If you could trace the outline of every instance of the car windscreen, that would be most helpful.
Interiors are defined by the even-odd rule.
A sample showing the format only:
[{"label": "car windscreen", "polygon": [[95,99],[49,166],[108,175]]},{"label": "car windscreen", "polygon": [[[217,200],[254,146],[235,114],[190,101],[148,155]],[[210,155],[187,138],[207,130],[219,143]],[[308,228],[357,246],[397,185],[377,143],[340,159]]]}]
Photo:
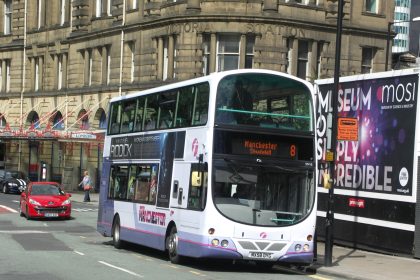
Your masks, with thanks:
[{"label": "car windscreen", "polygon": [[6,172],[6,179],[14,178],[17,179],[24,179],[25,177],[23,173],[18,171],[8,171],[10,172]]},{"label": "car windscreen", "polygon": [[61,195],[62,193],[62,191],[55,185],[40,184],[38,185],[34,184],[36,185],[32,185],[31,195]]}]

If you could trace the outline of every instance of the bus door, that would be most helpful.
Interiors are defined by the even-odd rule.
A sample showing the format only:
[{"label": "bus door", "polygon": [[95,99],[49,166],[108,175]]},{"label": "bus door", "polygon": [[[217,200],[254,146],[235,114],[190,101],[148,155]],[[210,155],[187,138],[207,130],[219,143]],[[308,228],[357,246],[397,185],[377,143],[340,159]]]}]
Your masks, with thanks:
[{"label": "bus door", "polygon": [[171,200],[170,206],[174,208],[180,208],[187,209],[187,200],[189,188],[189,176],[191,168],[191,164],[183,162],[174,162],[173,178],[172,185]]},{"label": "bus door", "polygon": [[204,210],[206,201],[207,191],[207,163],[194,163],[190,164],[186,163],[177,163],[174,167],[174,173],[172,185],[171,202],[171,207],[195,210]]}]

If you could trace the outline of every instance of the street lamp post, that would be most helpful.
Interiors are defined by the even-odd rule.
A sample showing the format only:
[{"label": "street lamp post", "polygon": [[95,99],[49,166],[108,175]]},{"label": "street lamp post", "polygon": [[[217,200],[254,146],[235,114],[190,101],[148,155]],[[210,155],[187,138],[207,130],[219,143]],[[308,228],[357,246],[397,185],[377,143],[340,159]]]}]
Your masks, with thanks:
[{"label": "street lamp post", "polygon": [[420,21],[420,17],[416,17],[410,20],[404,21],[402,21],[388,22],[387,37],[386,53],[385,66],[385,71],[389,70],[388,69],[389,53],[390,49],[391,33],[391,26],[397,23],[414,22]]},{"label": "street lamp post", "polygon": [[329,167],[330,168],[329,172],[332,183],[330,187],[328,195],[326,219],[325,224],[326,229],[325,236],[325,249],[324,262],[325,266],[332,266],[333,244],[334,237],[333,233],[334,215],[334,187],[336,182],[334,181],[335,175],[335,168],[337,139],[337,116],[338,110],[337,106],[338,100],[339,80],[340,74],[341,45],[342,26],[344,2],[343,0],[339,0],[338,5],[337,23],[336,40],[335,57],[334,80],[334,84],[333,93],[331,97],[332,101],[331,103],[332,109],[332,121],[331,150],[333,154],[333,159]]}]

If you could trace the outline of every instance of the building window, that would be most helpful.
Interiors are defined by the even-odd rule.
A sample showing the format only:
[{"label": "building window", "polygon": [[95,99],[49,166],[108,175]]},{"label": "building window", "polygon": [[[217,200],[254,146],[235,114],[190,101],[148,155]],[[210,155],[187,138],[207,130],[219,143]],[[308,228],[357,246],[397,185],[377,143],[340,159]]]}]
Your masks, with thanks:
[{"label": "building window", "polygon": [[34,90],[37,91],[39,90],[40,84],[40,61],[39,57],[35,57],[34,60]]},{"label": "building window", "polygon": [[210,73],[210,34],[203,34],[203,41],[202,45],[203,57],[203,66],[202,71],[203,75],[209,75]]},{"label": "building window", "polygon": [[378,0],[365,0],[365,8],[366,12],[373,13],[378,13]]},{"label": "building window", "polygon": [[93,64],[92,57],[92,49],[87,49],[82,52],[82,54],[84,62],[84,84],[90,86],[92,83],[92,62]]},{"label": "building window", "polygon": [[162,79],[165,80],[168,78],[168,68],[169,60],[168,43],[168,39],[167,37],[163,39],[163,75]]},{"label": "building window", "polygon": [[60,112],[56,112],[56,113],[53,120],[53,125],[52,129],[57,130],[64,130],[64,120],[62,114]]},{"label": "building window", "polygon": [[5,59],[7,60],[0,60],[0,91],[4,91],[6,92],[10,91],[10,76],[11,64],[11,60],[9,59]]},{"label": "building window", "polygon": [[127,3],[127,10],[133,10],[138,8],[138,0],[128,0]]},{"label": "building window", "polygon": [[7,35],[11,33],[12,21],[12,0],[6,0],[4,3],[4,34]]},{"label": "building window", "polygon": [[135,65],[135,42],[131,42],[129,45],[130,53],[130,81],[132,82],[134,81]]},{"label": "building window", "polygon": [[102,5],[103,3],[102,2],[104,1],[100,0],[96,0],[96,9],[95,16],[97,17],[101,17],[102,13]]},{"label": "building window", "polygon": [[99,123],[99,128],[101,129],[105,129],[105,131],[107,127],[106,124],[106,115],[104,111],[102,111],[100,116]]},{"label": "building window", "polygon": [[63,81],[63,54],[62,56],[61,54],[57,56],[58,61],[57,70],[57,88],[59,91],[62,87]]},{"label": "building window", "polygon": [[60,0],[60,9],[59,13],[60,17],[60,24],[61,26],[64,25],[64,24],[66,20],[66,1],[68,0]]},{"label": "building window", "polygon": [[106,50],[106,83],[107,85],[110,84],[110,78],[111,66],[111,62],[110,47],[107,47]]},{"label": "building window", "polygon": [[287,62],[287,72],[288,74],[292,74],[292,61],[293,43],[293,39],[289,38],[287,38],[286,46],[287,46],[286,60]]},{"label": "building window", "polygon": [[316,76],[318,79],[321,78],[321,70],[322,56],[323,46],[323,42],[318,42],[317,53],[317,61],[316,72]]},{"label": "building window", "polygon": [[255,37],[253,36],[247,36],[246,39],[246,44],[245,63],[245,68],[253,68],[254,52],[255,41]]},{"label": "building window", "polygon": [[158,59],[159,63],[158,76],[163,80],[170,78],[175,78],[175,69],[176,65],[175,61],[176,57],[176,35],[160,38],[158,40],[159,57]]},{"label": "building window", "polygon": [[361,73],[365,74],[366,73],[372,73],[372,68],[374,53],[374,49],[372,48],[362,48],[362,60]]},{"label": "building window", "polygon": [[299,41],[298,44],[298,52],[297,71],[297,76],[302,79],[306,79],[307,77],[308,57],[308,41]]},{"label": "building window", "polygon": [[11,65],[11,60],[7,60],[5,61],[6,71],[6,92],[9,92],[10,90],[11,74],[10,75]]},{"label": "building window", "polygon": [[40,29],[42,25],[42,0],[37,0],[37,28]]},{"label": "building window", "polygon": [[217,47],[217,55],[216,53],[217,58],[216,63],[217,63],[216,67],[218,72],[223,71],[237,69],[239,68],[239,64],[240,36],[238,35],[222,34],[218,36]]}]

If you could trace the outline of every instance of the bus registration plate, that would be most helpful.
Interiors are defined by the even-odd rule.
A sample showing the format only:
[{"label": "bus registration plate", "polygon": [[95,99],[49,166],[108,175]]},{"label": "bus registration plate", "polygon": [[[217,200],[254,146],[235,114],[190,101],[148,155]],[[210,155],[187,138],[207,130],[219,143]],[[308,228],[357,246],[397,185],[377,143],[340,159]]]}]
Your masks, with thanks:
[{"label": "bus registration plate", "polygon": [[272,253],[262,252],[250,252],[249,255],[249,257],[253,258],[264,259],[271,259],[272,257]]}]

